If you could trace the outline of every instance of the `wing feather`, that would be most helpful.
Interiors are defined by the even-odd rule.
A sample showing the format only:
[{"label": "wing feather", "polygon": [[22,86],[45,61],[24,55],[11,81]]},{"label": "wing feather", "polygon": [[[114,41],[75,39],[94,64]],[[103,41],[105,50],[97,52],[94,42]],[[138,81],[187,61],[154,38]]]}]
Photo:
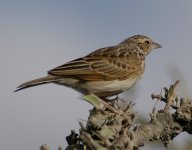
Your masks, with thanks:
[{"label": "wing feather", "polygon": [[[71,61],[48,72],[49,74],[57,76],[69,76],[73,78],[76,78],[81,79],[86,81],[91,80],[97,81],[101,80],[105,80],[124,79],[130,77],[135,74],[142,73],[142,65],[143,61],[138,57],[136,53],[129,53],[129,55],[115,55],[110,53],[107,55],[105,51],[110,52],[110,50],[114,47],[109,47],[109,49],[105,48],[104,49],[100,49],[84,57]],[[119,49],[124,51],[126,51],[123,49]]]}]

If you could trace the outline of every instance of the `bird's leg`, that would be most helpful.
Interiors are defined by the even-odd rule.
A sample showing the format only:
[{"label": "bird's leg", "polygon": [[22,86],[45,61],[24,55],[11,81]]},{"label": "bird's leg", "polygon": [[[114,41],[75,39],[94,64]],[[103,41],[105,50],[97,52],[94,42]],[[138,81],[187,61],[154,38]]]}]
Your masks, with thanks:
[{"label": "bird's leg", "polygon": [[[93,94],[88,94],[90,95],[96,98],[97,98],[98,101],[103,105],[110,110],[115,113],[118,113],[114,107],[109,104],[109,103],[105,101],[106,99],[105,100],[100,97],[97,96]],[[108,98],[107,101],[110,101]]]},{"label": "bird's leg", "polygon": [[116,97],[111,99],[104,97],[100,97],[101,99],[110,105],[114,107],[117,106],[117,108],[120,108],[119,104],[118,100],[119,102],[119,96],[117,95],[114,96]]},{"label": "bird's leg", "polygon": [[116,105],[118,109],[120,108],[119,103],[119,96],[117,95],[114,96],[116,97],[110,100],[113,106],[115,106]]},{"label": "bird's leg", "polygon": [[119,103],[119,96],[117,94],[115,100],[116,98],[116,101],[118,109],[120,108]]},{"label": "bird's leg", "polygon": [[114,106],[113,100],[109,99],[105,97],[99,97],[100,99],[112,106]]}]

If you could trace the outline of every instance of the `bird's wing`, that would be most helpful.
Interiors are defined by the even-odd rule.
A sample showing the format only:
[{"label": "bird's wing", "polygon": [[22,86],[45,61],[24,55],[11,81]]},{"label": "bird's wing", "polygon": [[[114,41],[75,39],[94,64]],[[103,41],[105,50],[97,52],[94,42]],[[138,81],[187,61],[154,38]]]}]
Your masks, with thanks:
[{"label": "bird's wing", "polygon": [[[131,56],[127,55],[121,55],[115,56],[117,55],[111,54],[92,53],[84,57],[71,61],[48,72],[49,74],[57,76],[67,76],[69,77],[81,79],[86,81],[95,80],[93,81],[105,80],[109,80],[120,79],[120,80],[134,76],[137,73],[142,73],[141,69],[142,61],[138,58],[136,53],[132,53],[132,55]],[[107,49],[105,48],[105,50],[109,50]],[[102,49],[99,51],[103,51]]]}]

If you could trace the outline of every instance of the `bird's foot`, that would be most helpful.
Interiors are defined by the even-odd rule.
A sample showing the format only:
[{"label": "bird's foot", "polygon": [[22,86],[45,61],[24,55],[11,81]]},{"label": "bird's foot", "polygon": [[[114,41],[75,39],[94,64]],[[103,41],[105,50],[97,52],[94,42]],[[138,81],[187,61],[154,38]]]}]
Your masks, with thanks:
[{"label": "bird's foot", "polygon": [[118,98],[120,97],[117,95],[114,96],[116,97],[111,99],[107,98],[101,98],[101,99],[110,105],[114,107],[119,109],[120,108],[119,101],[120,100],[122,100]]}]

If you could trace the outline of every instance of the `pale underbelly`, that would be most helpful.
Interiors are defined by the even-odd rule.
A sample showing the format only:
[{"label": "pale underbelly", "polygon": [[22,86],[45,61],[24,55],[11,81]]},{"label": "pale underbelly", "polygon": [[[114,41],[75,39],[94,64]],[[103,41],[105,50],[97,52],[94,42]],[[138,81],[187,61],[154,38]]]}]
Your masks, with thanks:
[{"label": "pale underbelly", "polygon": [[89,91],[95,93],[102,92],[106,92],[104,91],[108,92],[119,91],[124,91],[128,89],[134,85],[140,78],[141,77],[137,78],[139,77],[125,80],[121,80],[107,81],[95,81],[83,83],[79,85],[81,88]]},{"label": "pale underbelly", "polygon": [[78,91],[85,94],[93,93],[99,96],[110,96],[115,95],[127,90],[135,84],[141,77],[140,75],[139,77],[127,79],[126,80],[122,80],[104,81],[95,81],[79,82],[79,80],[75,79],[66,78],[58,81],[56,82],[55,83],[67,86],[77,90]]}]

